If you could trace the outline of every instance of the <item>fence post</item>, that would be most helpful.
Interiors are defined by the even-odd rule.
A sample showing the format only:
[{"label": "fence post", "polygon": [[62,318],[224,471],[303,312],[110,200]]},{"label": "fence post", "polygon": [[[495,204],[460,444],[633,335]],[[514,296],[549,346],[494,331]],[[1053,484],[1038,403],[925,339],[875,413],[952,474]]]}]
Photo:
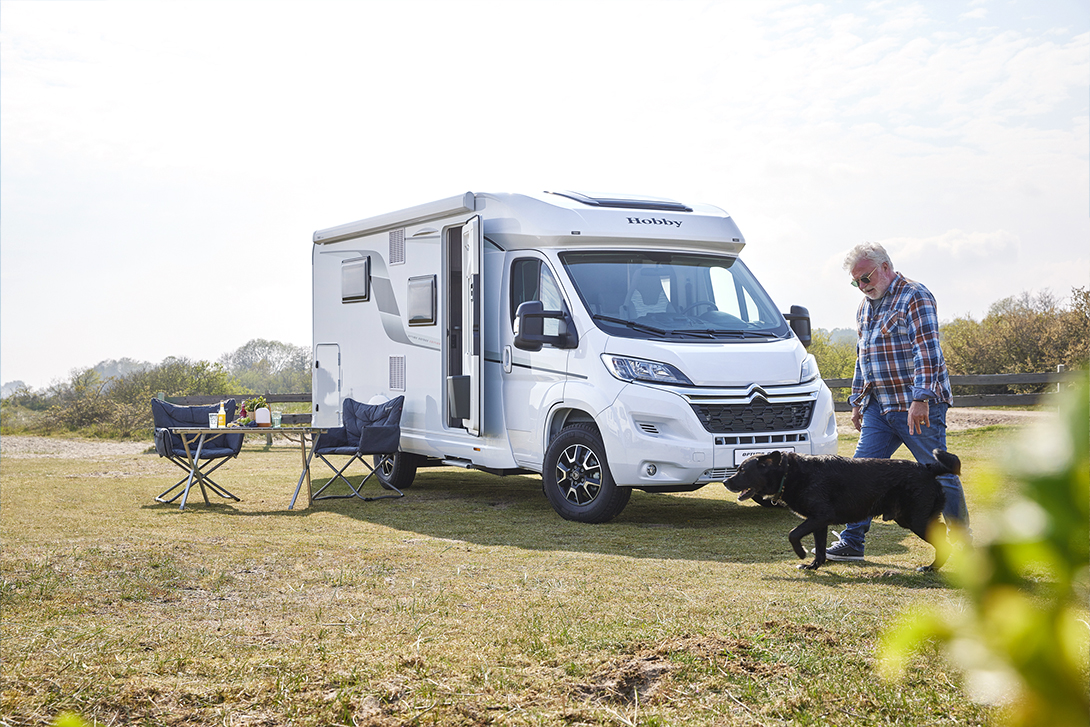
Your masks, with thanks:
[{"label": "fence post", "polygon": [[[1065,365],[1060,363],[1057,367],[1057,373],[1061,375],[1065,372]],[[1062,392],[1063,388],[1063,383],[1062,379],[1059,381],[1057,381],[1057,393]]]},{"label": "fence post", "polygon": [[[271,432],[266,435],[266,446],[271,448],[273,441]],[[268,404],[268,398],[270,395],[270,393],[267,389],[265,394],[267,405],[270,411],[270,417],[271,415],[271,404]]]}]

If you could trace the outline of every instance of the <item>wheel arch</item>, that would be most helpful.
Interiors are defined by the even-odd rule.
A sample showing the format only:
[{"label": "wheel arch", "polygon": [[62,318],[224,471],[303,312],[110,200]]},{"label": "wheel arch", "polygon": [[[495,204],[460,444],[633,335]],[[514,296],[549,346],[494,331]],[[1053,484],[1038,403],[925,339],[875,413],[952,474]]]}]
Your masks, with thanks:
[{"label": "wheel arch", "polygon": [[600,427],[594,417],[585,410],[575,407],[558,406],[552,413],[545,434],[545,439],[543,443],[542,452],[546,451],[551,444],[564,428],[574,423],[578,422],[592,424],[601,435]]}]

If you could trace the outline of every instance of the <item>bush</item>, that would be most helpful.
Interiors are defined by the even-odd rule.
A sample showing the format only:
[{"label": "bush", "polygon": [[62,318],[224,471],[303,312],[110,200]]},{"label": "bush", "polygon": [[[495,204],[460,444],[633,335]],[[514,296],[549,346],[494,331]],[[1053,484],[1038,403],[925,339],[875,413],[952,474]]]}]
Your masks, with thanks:
[{"label": "bush", "polygon": [[[982,321],[978,322],[970,318],[959,318],[941,327],[944,354],[951,374],[955,375],[1052,372],[1061,364],[1070,369],[1086,369],[1090,336],[1090,303],[1086,289],[1075,288],[1068,307],[1063,307],[1048,291],[1032,297],[1029,293],[1003,299],[993,304]],[[1043,384],[1037,386],[955,387],[955,394],[1038,393],[1049,385]]]},{"label": "bush", "polygon": [[[856,342],[854,338],[841,336],[823,329],[817,329],[812,332],[812,341],[809,351],[817,360],[822,377],[826,379],[843,378],[851,379],[853,377],[856,357]],[[841,401],[846,401],[850,393],[850,387],[833,389],[834,399]]]},{"label": "bush", "polygon": [[[27,430],[43,433],[76,432],[91,436],[108,437],[147,436],[153,426],[149,401],[162,391],[168,396],[182,396],[200,394],[228,394],[238,385],[221,365],[171,356],[157,366],[135,370],[118,378],[104,378],[93,368],[74,372],[67,383],[54,385],[44,392],[33,397],[18,392],[4,400],[4,431]],[[48,402],[48,407],[40,417],[27,416],[27,403]]]},{"label": "bush", "polygon": [[[1090,632],[1085,616],[1090,568],[1090,391],[1084,379],[1079,387],[1065,394],[1054,430],[1040,431],[1012,455],[1008,470],[1017,493],[1012,502],[983,515],[975,522],[977,543],[951,562],[951,580],[963,589],[968,604],[963,608],[943,610],[926,609],[900,617],[884,636],[883,663],[888,675],[902,675],[911,656],[930,642],[942,645],[948,658],[966,672],[969,694],[978,702],[1005,705],[1005,722],[1022,727],[1057,727],[1090,724],[1090,698],[1087,681]],[[993,492],[1010,488],[1011,482],[993,482]]]}]

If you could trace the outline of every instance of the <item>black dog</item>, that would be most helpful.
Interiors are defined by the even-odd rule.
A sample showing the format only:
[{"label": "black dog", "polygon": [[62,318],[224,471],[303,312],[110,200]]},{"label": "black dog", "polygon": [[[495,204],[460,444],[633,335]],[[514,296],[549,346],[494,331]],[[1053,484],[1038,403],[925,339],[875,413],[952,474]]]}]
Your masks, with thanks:
[{"label": "black dog", "polygon": [[939,518],[946,499],[936,476],[947,474],[960,474],[960,460],[953,454],[936,449],[937,464],[922,465],[911,461],[887,459],[851,459],[835,456],[808,456],[776,451],[747,458],[735,474],[724,483],[729,491],[741,493],[740,500],[761,496],[783,504],[805,520],[787,536],[799,558],[807,558],[800,539],[813,532],[815,544],[815,561],[798,567],[813,570],[826,562],[827,529],[829,525],[849,523],[880,516],[885,520],[892,520],[932,544],[937,549],[933,564],[918,570],[938,570],[946,560],[949,551],[943,526],[941,539],[934,542],[928,539],[929,529],[941,522]]}]

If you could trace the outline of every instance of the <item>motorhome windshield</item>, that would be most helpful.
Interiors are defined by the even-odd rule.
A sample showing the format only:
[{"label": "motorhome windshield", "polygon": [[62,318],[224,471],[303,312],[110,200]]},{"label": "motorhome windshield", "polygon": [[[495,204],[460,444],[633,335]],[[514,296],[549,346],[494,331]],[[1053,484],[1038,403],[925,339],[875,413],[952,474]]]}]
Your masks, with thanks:
[{"label": "motorhome windshield", "polygon": [[696,254],[617,250],[561,253],[560,257],[583,302],[600,328],[611,335],[635,338],[667,338],[671,340],[766,340],[791,336],[783,317],[745,265],[737,258]]}]

